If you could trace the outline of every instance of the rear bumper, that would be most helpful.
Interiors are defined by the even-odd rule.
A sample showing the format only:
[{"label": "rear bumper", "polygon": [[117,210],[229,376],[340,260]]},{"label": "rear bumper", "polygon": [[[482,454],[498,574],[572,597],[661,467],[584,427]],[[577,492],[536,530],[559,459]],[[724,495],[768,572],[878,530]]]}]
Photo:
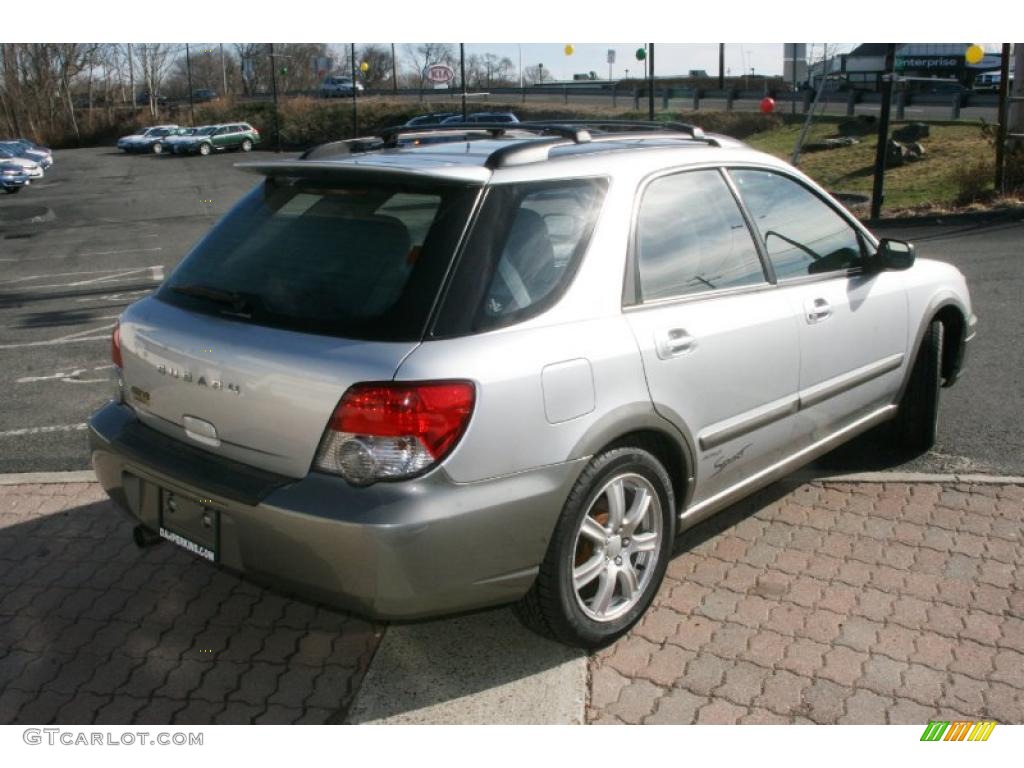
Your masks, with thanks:
[{"label": "rear bumper", "polygon": [[455,485],[440,470],[411,481],[354,488],[340,478],[314,473],[295,481],[231,462],[166,437],[140,424],[129,408],[112,402],[94,415],[89,424],[93,467],[101,484],[114,501],[151,529],[159,525],[159,488],[197,499],[209,499],[220,512],[219,563],[263,583],[377,618],[406,620],[515,601],[530,588],[567,495],[586,459],[472,484]]}]

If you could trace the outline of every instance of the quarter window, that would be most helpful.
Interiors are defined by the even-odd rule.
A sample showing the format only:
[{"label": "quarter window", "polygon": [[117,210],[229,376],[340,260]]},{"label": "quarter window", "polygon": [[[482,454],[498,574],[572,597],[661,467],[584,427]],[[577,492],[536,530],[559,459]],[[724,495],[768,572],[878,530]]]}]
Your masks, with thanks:
[{"label": "quarter window", "polygon": [[843,270],[861,266],[863,255],[861,240],[855,229],[840,215],[819,197],[804,186],[779,174],[763,170],[737,169],[730,172],[751,215],[755,220],[778,280]]},{"label": "quarter window", "polygon": [[637,236],[637,259],[642,299],[648,301],[767,282],[753,238],[744,220],[738,205],[718,170],[703,170],[677,174],[656,179],[646,188],[640,207]]}]

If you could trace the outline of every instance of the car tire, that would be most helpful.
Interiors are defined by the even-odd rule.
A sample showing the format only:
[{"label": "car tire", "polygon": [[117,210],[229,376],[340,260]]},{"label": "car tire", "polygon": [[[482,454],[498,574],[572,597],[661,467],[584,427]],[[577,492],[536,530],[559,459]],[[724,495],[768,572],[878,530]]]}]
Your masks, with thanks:
[{"label": "car tire", "polygon": [[203,156],[207,156],[211,154],[212,150],[211,144],[204,143],[199,145],[199,154]]},{"label": "car tire", "polygon": [[152,152],[158,155],[163,154],[164,148],[162,142],[156,142],[152,148]]},{"label": "car tire", "polygon": [[939,402],[942,380],[941,367],[944,339],[944,327],[941,321],[933,320],[928,327],[915,360],[906,389],[899,403],[897,416],[892,425],[892,436],[897,446],[904,451],[919,454],[926,452],[933,447],[937,439]]},{"label": "car tire", "polygon": [[246,139],[241,143],[240,147],[243,152],[249,152],[253,149],[253,145],[252,140]]},{"label": "car tire", "polygon": [[[675,501],[671,481],[664,467],[652,453],[639,446],[625,446],[606,451],[593,459],[582,472],[565,502],[534,585],[514,609],[521,622],[535,632],[573,646],[595,649],[609,644],[629,630],[648,608],[662,581],[672,550],[675,531]],[[616,524],[614,508],[623,509]],[[611,502],[617,495],[623,502],[617,505]],[[630,596],[627,587],[635,588]]]}]

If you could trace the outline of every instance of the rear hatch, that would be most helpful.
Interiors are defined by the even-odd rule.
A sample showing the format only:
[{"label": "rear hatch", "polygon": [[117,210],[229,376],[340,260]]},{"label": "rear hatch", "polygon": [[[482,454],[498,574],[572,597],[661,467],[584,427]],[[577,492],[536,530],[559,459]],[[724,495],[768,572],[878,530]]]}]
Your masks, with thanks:
[{"label": "rear hatch", "polygon": [[480,189],[464,182],[375,177],[365,173],[350,175],[270,177],[250,193],[188,255],[154,295],[130,307],[122,317],[120,333],[126,400],[148,426],[215,454],[287,476],[303,477],[308,471],[332,411],[347,388],[357,382],[391,380],[402,361],[420,342]]}]

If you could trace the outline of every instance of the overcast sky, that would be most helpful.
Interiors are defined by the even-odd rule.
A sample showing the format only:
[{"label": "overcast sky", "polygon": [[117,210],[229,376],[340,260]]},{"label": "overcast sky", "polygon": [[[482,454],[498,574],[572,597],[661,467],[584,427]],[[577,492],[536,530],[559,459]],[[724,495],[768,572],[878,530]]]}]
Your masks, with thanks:
[{"label": "overcast sky", "polygon": [[[574,52],[570,57],[564,53],[564,44],[525,44],[521,45],[523,66],[534,66],[541,62],[555,79],[571,79],[573,73],[584,73],[593,70],[602,78],[608,77],[607,52],[610,47],[616,49],[616,62],[613,66],[613,76],[621,78],[628,67],[631,77],[643,73],[643,64],[635,59],[635,51],[643,43],[625,44],[580,44],[573,44]],[[656,44],[655,49],[655,72],[662,75],[685,74],[691,69],[705,69],[709,75],[716,76],[718,65],[718,43],[702,44]],[[757,74],[781,74],[783,70],[783,45],[779,43],[727,44],[725,50],[725,65],[731,74],[738,75],[753,68]],[[508,56],[518,67],[520,46],[512,44],[466,44],[466,54],[492,52],[501,56]],[[823,43],[808,44],[808,53],[815,58],[820,58]],[[851,49],[854,44],[829,44],[830,48],[837,45],[842,52]]]}]

